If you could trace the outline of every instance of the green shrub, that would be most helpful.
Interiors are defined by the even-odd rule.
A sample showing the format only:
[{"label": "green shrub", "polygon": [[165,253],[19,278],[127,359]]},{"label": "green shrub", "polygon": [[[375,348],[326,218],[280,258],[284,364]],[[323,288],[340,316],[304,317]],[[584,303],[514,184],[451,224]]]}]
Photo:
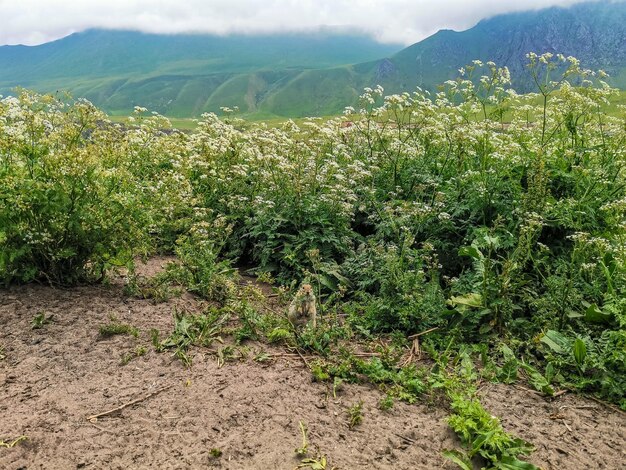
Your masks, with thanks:
[{"label": "green shrub", "polygon": [[145,217],[137,199],[132,179],[123,168],[110,166],[109,154],[116,151],[112,133],[98,124],[105,116],[88,102],[82,101],[70,104],[25,92],[17,99],[5,99],[0,106],[0,142],[0,212],[0,280],[5,283],[43,280],[57,284],[68,284],[90,279],[102,279],[108,267],[132,264],[133,256],[140,252],[145,243]]}]

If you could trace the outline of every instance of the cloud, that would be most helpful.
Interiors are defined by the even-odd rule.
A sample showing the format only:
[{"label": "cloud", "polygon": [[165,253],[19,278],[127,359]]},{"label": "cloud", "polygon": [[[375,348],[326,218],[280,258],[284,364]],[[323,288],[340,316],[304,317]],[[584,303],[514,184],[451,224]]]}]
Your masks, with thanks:
[{"label": "cloud", "polygon": [[568,6],[583,0],[446,0],[105,0],[19,0],[0,0],[0,44],[39,44],[90,28],[130,29],[156,33],[201,32],[219,34],[240,33],[249,34],[306,31],[315,30],[325,26],[350,28],[364,32],[383,42],[409,44],[416,42],[440,29],[467,29],[483,18],[503,13],[554,6]]}]

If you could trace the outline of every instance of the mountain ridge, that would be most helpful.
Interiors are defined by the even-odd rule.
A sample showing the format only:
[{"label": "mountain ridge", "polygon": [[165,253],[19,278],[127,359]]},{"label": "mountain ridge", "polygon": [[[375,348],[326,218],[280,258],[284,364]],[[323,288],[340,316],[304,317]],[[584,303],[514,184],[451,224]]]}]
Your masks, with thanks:
[{"label": "mountain ridge", "polygon": [[[152,35],[125,31],[90,30],[39,46],[0,46],[0,94],[7,94],[15,84],[45,92],[68,88],[76,97],[85,97],[111,113],[124,114],[137,104],[173,117],[195,116],[207,111],[218,111],[221,106],[238,106],[246,115],[293,117],[334,114],[355,103],[363,87],[380,84],[390,93],[413,90],[417,86],[432,90],[439,84],[456,76],[458,69],[475,59],[493,61],[500,66],[508,65],[519,92],[530,89],[524,65],[527,52],[550,52],[576,56],[584,67],[606,69],[613,76],[611,84],[626,88],[626,1],[580,3],[567,8],[558,7],[499,15],[484,19],[465,31],[442,30],[419,42],[400,50],[392,46],[374,45],[373,41],[362,36],[297,35],[261,36]],[[104,48],[107,54],[92,52]]]}]

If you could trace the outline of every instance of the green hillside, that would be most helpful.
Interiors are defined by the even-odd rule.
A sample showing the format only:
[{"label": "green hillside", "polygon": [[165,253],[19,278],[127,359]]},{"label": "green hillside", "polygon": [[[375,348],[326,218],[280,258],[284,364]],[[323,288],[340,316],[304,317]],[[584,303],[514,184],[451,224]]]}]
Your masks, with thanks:
[{"label": "green hillside", "polygon": [[7,95],[17,86],[48,92],[67,89],[77,96],[87,98],[112,113],[126,113],[136,104],[174,116],[191,116],[218,109],[222,106],[239,106],[249,112],[254,112],[266,97],[304,71],[312,68],[321,69],[371,60],[398,51],[402,46],[379,43],[365,36],[352,34],[338,34],[332,30],[309,34],[261,36],[161,35],[125,31],[89,30],[38,46],[0,46],[0,94]]},{"label": "green hillside", "polygon": [[25,86],[44,80],[46,81],[58,78],[129,77],[144,77],[148,75],[171,75],[190,76],[229,72],[240,73],[263,69],[275,70],[293,67],[318,68],[371,60],[398,51],[401,46],[380,44],[365,36],[326,33],[262,36],[220,36],[193,34],[169,35],[148,34],[130,31],[90,30],[37,46],[0,46],[0,82],[13,81]]},{"label": "green hillside", "polygon": [[379,44],[363,36],[326,34],[263,36],[156,35],[124,31],[90,30],[39,46],[0,46],[0,94],[7,95],[16,85],[46,92],[69,90],[74,96],[87,98],[112,114],[127,114],[136,104],[176,118],[191,117],[226,106],[237,106],[249,117],[294,117],[337,114],[346,106],[355,104],[363,87],[381,84],[387,93],[411,90],[418,86],[431,90],[444,81],[456,77],[458,69],[475,59],[491,60],[511,70],[514,87],[526,92],[532,84],[524,66],[527,52],[553,52],[578,57],[584,67],[605,69],[612,77],[612,85],[626,89],[626,1],[584,3],[568,8],[555,8],[497,16],[483,21],[463,32],[445,30],[398,52],[399,47]]}]

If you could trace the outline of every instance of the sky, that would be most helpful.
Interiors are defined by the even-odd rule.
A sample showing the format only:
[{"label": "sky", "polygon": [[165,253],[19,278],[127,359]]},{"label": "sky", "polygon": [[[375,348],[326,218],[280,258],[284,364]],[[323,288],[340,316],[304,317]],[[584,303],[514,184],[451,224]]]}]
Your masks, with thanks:
[{"label": "sky", "polygon": [[324,26],[338,27],[365,33],[382,42],[410,45],[442,29],[463,30],[473,26],[481,19],[503,13],[554,6],[567,6],[584,0],[17,0],[0,0],[0,44],[39,44],[90,28],[130,29],[154,33],[181,33],[186,32],[223,34],[238,33],[249,34],[312,31]]}]

